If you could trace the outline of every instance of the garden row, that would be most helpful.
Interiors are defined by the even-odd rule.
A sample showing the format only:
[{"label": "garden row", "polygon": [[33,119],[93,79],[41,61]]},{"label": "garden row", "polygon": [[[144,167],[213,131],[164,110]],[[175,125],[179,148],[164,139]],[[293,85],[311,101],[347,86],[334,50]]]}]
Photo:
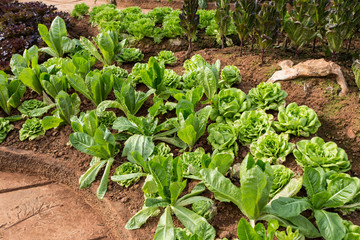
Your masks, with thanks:
[{"label": "garden row", "polygon": [[[125,227],[130,230],[139,228],[151,217],[161,214],[154,239],[214,239],[217,234],[209,222],[216,217],[216,205],[213,200],[201,195],[207,187],[218,201],[231,202],[236,205],[249,221],[241,218],[237,230],[239,238],[268,239],[298,239],[323,237],[328,240],[359,239],[360,228],[341,218],[342,214],[357,210],[360,205],[360,180],[346,173],[351,167],[346,153],[333,142],[326,142],[319,137],[298,141],[296,145],[289,142],[290,136],[307,137],[316,133],[321,124],[315,111],[306,106],[292,103],[286,106],[285,99],[288,94],[281,89],[280,84],[262,83],[250,90],[248,95],[233,86],[241,81],[240,70],[234,66],[226,66],[221,70],[220,60],[210,65],[199,54],[185,61],[183,77],[164,67],[176,60],[172,52],[164,52],[150,58],[147,64],[136,63],[131,73],[112,64],[124,53],[126,40],[119,41],[118,32],[111,30],[103,31],[95,39],[95,45],[83,36],[80,40],[67,38],[66,23],[57,16],[49,29],[40,23],[38,27],[39,33],[48,47],[39,50],[53,57],[42,64],[38,63],[39,51],[37,45],[25,50],[22,56],[18,54],[13,55],[10,64],[13,77],[0,72],[0,106],[9,117],[0,118],[1,142],[5,139],[8,132],[12,130],[11,121],[27,118],[20,131],[20,140],[33,139],[45,134],[48,129],[70,124],[73,131],[69,139],[70,145],[93,157],[88,170],[79,178],[80,188],[89,188],[104,167],[97,193],[98,199],[103,199],[106,193],[109,179],[129,188],[141,178],[145,178],[143,189],[145,201],[143,208],[130,219]],[[281,164],[292,152],[297,162],[304,170],[304,175],[300,176]],[[233,165],[238,149],[238,144],[249,147],[250,151],[240,165]],[[213,152],[207,154],[203,148],[193,149],[196,143],[206,132]],[[80,100],[78,93],[91,101],[96,109],[80,113]],[[27,88],[42,96],[44,101],[32,100],[21,102]],[[110,178],[110,170],[118,154],[129,160],[116,168],[115,173]],[[137,115],[144,103],[152,98],[152,104],[145,117]],[[188,181],[197,181],[196,186],[183,195]],[[172,219],[173,214],[180,220],[184,228],[175,228]],[[101,70],[92,68],[97,60],[105,65]],[[144,92],[135,90],[140,85],[145,85],[148,90]],[[120,110],[124,115],[118,116],[108,108]],[[311,218],[300,214],[307,210],[311,211]],[[178,156],[174,155],[174,148],[183,149]],[[16,107],[22,115],[11,115]],[[303,186],[306,194],[296,196]],[[287,232],[278,231],[279,226],[287,227]],[[116,100],[108,99],[111,92],[115,94]],[[268,221],[267,229],[258,221]],[[233,184],[236,179],[240,179],[240,187]],[[231,179],[226,176],[231,168]],[[166,118],[170,112],[174,117]]]}]

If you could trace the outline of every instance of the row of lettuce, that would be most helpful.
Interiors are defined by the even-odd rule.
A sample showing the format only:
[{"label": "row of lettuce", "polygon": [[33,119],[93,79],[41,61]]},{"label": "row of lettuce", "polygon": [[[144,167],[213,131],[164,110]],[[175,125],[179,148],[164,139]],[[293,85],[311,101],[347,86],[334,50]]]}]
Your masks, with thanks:
[{"label": "row of lettuce", "polygon": [[[160,43],[163,38],[174,38],[186,35],[189,41],[189,49],[191,49],[191,42],[197,40],[196,33],[203,30],[208,36],[216,36],[217,42],[222,46],[233,45],[231,35],[238,35],[241,48],[247,43],[252,45],[257,43],[262,52],[276,43],[280,43],[279,39],[284,39],[282,44],[285,49],[290,42],[297,56],[300,49],[305,45],[313,44],[314,52],[317,40],[321,42],[324,50],[332,52],[334,55],[342,49],[344,41],[348,41],[348,50],[354,36],[358,33],[360,26],[360,5],[359,1],[301,0],[292,0],[289,8],[290,1],[286,0],[259,1],[247,0],[239,0],[235,2],[234,10],[230,11],[230,0],[216,0],[216,10],[198,10],[199,5],[198,0],[186,0],[181,10],[174,10],[168,7],[157,7],[146,14],[138,7],[131,7],[121,10],[117,9],[115,5],[107,4],[95,7],[90,12],[90,23],[102,31],[113,30],[127,37],[131,36],[138,41],[145,37],[152,38],[156,43]],[[81,16],[89,11],[87,6],[83,4],[74,8],[74,16]],[[81,14],[79,12],[84,8]]]},{"label": "row of lettuce", "polygon": [[[322,237],[328,240],[359,239],[360,227],[342,219],[338,212],[342,215],[356,210],[360,207],[360,180],[346,173],[351,167],[346,153],[333,142],[326,142],[318,137],[293,143],[289,142],[290,136],[305,137],[315,134],[321,125],[315,111],[306,106],[299,106],[295,103],[286,104],[287,93],[282,90],[280,84],[262,83],[245,94],[241,89],[231,87],[241,82],[240,70],[234,66],[226,66],[221,70],[220,60],[210,65],[198,54],[184,62],[185,74],[167,73],[163,59],[176,60],[172,53],[170,57],[151,57],[147,64],[137,63],[131,73],[112,64],[121,49],[113,31],[101,32],[102,40],[95,41],[100,51],[88,39],[72,40],[67,38],[65,24],[57,17],[49,30],[39,24],[39,31],[48,47],[40,50],[54,57],[42,64],[38,64],[38,48],[34,46],[24,51],[23,55],[14,55],[11,62],[12,77],[0,71],[0,106],[9,116],[13,107],[23,114],[0,118],[0,140],[4,140],[13,127],[11,121],[27,118],[20,131],[20,140],[32,140],[61,125],[70,125],[73,131],[69,138],[71,146],[93,157],[87,170],[79,179],[80,188],[89,188],[103,169],[97,193],[98,199],[103,199],[106,193],[109,179],[128,187],[145,177],[143,189],[145,200],[143,208],[130,219],[125,227],[130,230],[139,228],[152,217],[162,213],[153,239],[216,239],[215,228],[209,223],[216,215],[216,202],[201,195],[207,187],[218,201],[234,203],[247,218],[239,221],[237,231],[239,239],[275,239],[301,239]],[[292,152],[304,172],[302,176],[281,165]],[[238,150],[238,144],[249,147],[250,152],[240,164],[233,164]],[[20,102],[27,88],[43,96],[44,101],[32,100]],[[90,111],[80,113],[81,103],[78,92],[90,101],[96,108]],[[196,145],[205,132],[213,153],[207,153]],[[138,112],[151,96],[153,103],[146,116],[139,116]],[[111,169],[120,153],[128,161],[117,167],[114,174],[110,177]],[[186,195],[182,194],[189,180],[199,181]],[[172,215],[179,219],[185,228],[174,228]],[[149,90],[145,92],[135,90],[137,82],[146,85]],[[105,65],[102,70],[92,70],[97,59]],[[125,116],[119,117],[107,108],[121,110]],[[176,115],[160,122],[171,110]],[[174,148],[183,149],[180,155],[174,157]],[[300,214],[305,211],[311,211],[311,218]],[[112,90],[116,100],[107,100]],[[303,186],[306,194],[296,196]],[[277,112],[277,121],[268,111]],[[240,188],[232,183],[240,178]],[[267,229],[258,221],[268,221]],[[278,231],[279,226],[287,227],[286,231]],[[54,109],[50,114],[46,114],[50,109]],[[70,88],[75,92],[69,95]]]}]

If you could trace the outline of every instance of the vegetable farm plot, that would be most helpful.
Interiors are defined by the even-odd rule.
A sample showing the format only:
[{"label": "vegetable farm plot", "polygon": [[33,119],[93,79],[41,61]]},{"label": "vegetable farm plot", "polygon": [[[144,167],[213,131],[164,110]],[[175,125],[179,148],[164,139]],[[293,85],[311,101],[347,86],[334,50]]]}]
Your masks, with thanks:
[{"label": "vegetable farm plot", "polygon": [[[118,10],[115,5],[106,4],[90,8],[84,3],[76,5],[71,15],[39,3],[23,3],[7,0],[0,4],[0,30],[0,54],[2,58],[0,76],[0,171],[7,176],[31,175],[48,180],[47,190],[59,183],[67,185],[92,207],[94,219],[99,226],[98,234],[111,239],[211,240],[215,239],[300,240],[304,239],[349,240],[360,239],[360,98],[360,68],[359,55],[360,3],[349,1],[306,0],[282,1],[255,1],[239,0],[230,8],[229,0],[218,0],[215,10],[202,9],[204,1],[185,0],[181,9],[158,7],[146,13],[136,6]],[[277,64],[286,59],[296,63],[322,58],[340,65],[348,86],[347,94],[339,96],[341,89],[334,76],[318,78],[301,78],[273,83],[266,82],[281,67]],[[9,236],[7,222],[0,231],[0,236]],[[46,17],[36,19],[30,13],[36,11]],[[19,189],[16,180],[10,189]],[[0,189],[0,195],[9,191]]]}]

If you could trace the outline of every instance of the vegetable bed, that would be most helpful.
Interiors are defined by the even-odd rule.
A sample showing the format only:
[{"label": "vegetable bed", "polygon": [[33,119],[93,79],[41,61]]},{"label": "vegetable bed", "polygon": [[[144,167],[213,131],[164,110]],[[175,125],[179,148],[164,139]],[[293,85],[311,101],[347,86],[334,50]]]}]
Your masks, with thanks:
[{"label": "vegetable bed", "polygon": [[[240,57],[240,47],[210,48],[192,51],[190,60],[186,51],[159,54],[158,46],[152,43],[145,46],[148,51],[126,50],[116,57],[103,54],[101,41],[111,42],[115,48],[126,49],[126,41],[118,42],[114,32],[104,32],[99,34],[96,42],[80,37],[81,45],[94,57],[81,53],[71,56],[78,59],[81,63],[52,60],[42,66],[62,69],[71,87],[62,85],[62,75],[53,78],[42,76],[42,85],[29,84],[21,97],[21,107],[17,109],[0,109],[0,118],[22,114],[21,120],[3,124],[1,129],[6,137],[0,147],[0,170],[42,175],[77,188],[79,179],[82,194],[111,228],[115,239],[147,239],[169,233],[172,223],[178,228],[187,227],[190,232],[202,235],[191,239],[211,239],[215,237],[232,239],[247,232],[255,235],[248,222],[264,223],[269,234],[277,225],[261,213],[268,200],[281,191],[268,184],[278,173],[277,187],[288,185],[288,192],[299,188],[299,176],[304,175],[302,190],[298,194],[299,198],[278,198],[271,206],[284,221],[301,213],[320,228],[321,234],[330,240],[342,235],[341,218],[360,226],[359,212],[334,211],[333,209],[357,203],[360,184],[356,178],[360,173],[360,109],[358,93],[351,68],[353,61],[340,57],[338,61],[350,86],[350,93],[342,98],[338,96],[339,87],[333,78],[324,79],[301,79],[269,85],[263,83],[272,75],[281,60],[293,58],[293,53],[271,48],[265,56],[263,65],[258,50],[254,53],[245,47]],[[23,55],[24,63],[19,55],[13,71],[20,80],[30,76],[32,69],[39,67],[33,57],[39,53],[33,48]],[[336,179],[350,189],[342,200],[319,203],[314,196],[331,199],[333,192],[329,186],[337,184]],[[70,39],[63,38],[62,48],[51,47],[43,51],[57,58],[70,51]],[[142,227],[136,220],[127,222],[143,207],[144,203],[149,207],[147,215],[154,215]],[[139,67],[141,73],[129,75],[135,85],[124,82],[125,71],[109,66],[114,60],[130,73]],[[310,49],[304,49],[299,60],[326,57],[323,53],[312,53]],[[325,218],[330,218],[336,229],[323,233]],[[258,188],[257,201],[239,200],[241,195],[255,195]],[[310,229],[302,229],[301,233],[315,238],[321,236]],[[83,79],[97,81],[99,91],[94,91]],[[211,207],[204,212],[201,207],[191,203],[200,200]],[[45,26],[40,28],[42,38],[50,40]],[[178,238],[190,239],[186,232],[177,230]],[[43,106],[41,92],[45,91],[48,98]],[[290,168],[272,167],[267,162]],[[25,106],[24,101],[36,99],[41,102],[29,102]],[[164,174],[171,165],[174,172]],[[31,59],[31,65],[26,66],[26,59]],[[289,202],[297,206],[289,210]],[[148,63],[146,66],[128,62]],[[189,219],[196,219],[193,227]],[[193,78],[201,83],[195,86]],[[292,222],[295,235],[296,224]],[[112,78],[117,73],[117,82]],[[299,122],[293,120],[300,115]],[[241,179],[239,184],[239,162]],[[122,175],[135,173],[131,177]],[[201,179],[207,189],[199,183]],[[1,79],[8,79],[3,73]],[[138,97],[135,102],[131,95]],[[188,89],[187,94],[180,90]],[[56,108],[57,112],[47,111]],[[322,185],[314,190],[316,184]],[[171,177],[162,179],[166,174]]]}]

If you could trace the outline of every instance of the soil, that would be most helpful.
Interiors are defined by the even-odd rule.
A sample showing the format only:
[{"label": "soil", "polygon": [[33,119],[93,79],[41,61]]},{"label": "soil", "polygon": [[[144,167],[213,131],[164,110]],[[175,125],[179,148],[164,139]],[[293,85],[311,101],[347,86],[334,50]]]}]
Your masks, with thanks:
[{"label": "soil", "polygon": [[[65,126],[47,131],[45,136],[29,141],[20,142],[19,137],[19,131],[25,120],[14,123],[15,129],[9,133],[7,139],[0,145],[0,171],[26,174],[44,177],[50,181],[65,184],[82,197],[93,209],[96,214],[111,232],[108,237],[116,239],[134,239],[141,240],[149,239],[154,235],[159,216],[151,219],[140,229],[133,231],[124,230],[125,223],[143,206],[144,200],[141,189],[143,180],[128,188],[122,187],[110,180],[107,194],[102,202],[96,199],[95,193],[99,182],[100,176],[90,189],[84,189],[78,190],[78,178],[87,170],[91,157],[78,151],[67,144],[72,131],[70,126]],[[348,82],[350,93],[343,97],[338,96],[340,89],[336,82],[334,77],[301,79],[281,82],[283,88],[288,94],[287,103],[295,102],[299,105],[306,105],[315,110],[322,124],[317,135],[328,141],[333,141],[346,151],[353,167],[349,173],[355,176],[360,176],[360,115],[359,92],[355,84],[351,69],[352,61],[341,54],[336,61],[341,66],[345,77]],[[223,49],[215,48],[202,49],[199,45],[192,54],[201,54],[206,61],[213,63],[220,58],[222,67],[228,65],[235,65],[241,70],[242,82],[234,87],[240,88],[246,93],[258,84],[267,80],[277,68],[277,63],[286,59],[292,59],[295,63],[312,58],[324,58],[331,60],[322,53],[313,53],[306,49],[299,55],[300,59],[293,59],[293,52],[276,49],[270,49],[266,52],[265,64],[261,64],[259,51],[251,52],[248,48],[244,50],[243,56],[239,56],[240,48],[236,46]],[[235,238],[238,220],[243,216],[235,205],[216,201],[218,212],[212,223],[216,230],[218,237]],[[84,35],[89,37],[97,34],[97,30],[90,27],[86,19],[79,22],[73,21],[73,27],[68,33],[74,37]],[[185,60],[185,49],[177,48],[164,44],[163,48],[169,48],[174,51],[178,61],[175,65],[168,67],[180,74],[184,71],[183,64]],[[147,62],[148,58],[158,52],[161,47],[145,40],[137,45],[146,54],[143,62]],[[293,155],[289,155],[285,165],[301,175],[302,170],[296,163]],[[195,147],[203,147],[207,152],[211,152],[211,146],[207,143],[206,134],[197,143]],[[235,163],[240,162],[249,151],[247,147],[239,146],[239,150]],[[81,111],[96,108],[93,104],[79,94],[82,100]],[[357,212],[342,218],[350,220],[355,224],[360,225],[360,216]],[[153,100],[149,99],[138,115],[145,115]],[[23,100],[41,98],[28,90]],[[117,156],[111,172],[126,159]],[[121,66],[130,72],[133,64],[125,64]],[[292,137],[290,141],[295,142],[304,139]],[[172,149],[175,155],[179,154],[178,149]],[[204,195],[214,198],[209,191]],[[0,110],[0,117],[6,114]],[[140,90],[147,89],[141,84]],[[11,114],[19,114],[16,109]],[[165,117],[172,117],[173,113]],[[120,112],[115,113],[120,117]],[[176,225],[180,223],[175,220]],[[114,99],[113,95],[109,98]]]}]

